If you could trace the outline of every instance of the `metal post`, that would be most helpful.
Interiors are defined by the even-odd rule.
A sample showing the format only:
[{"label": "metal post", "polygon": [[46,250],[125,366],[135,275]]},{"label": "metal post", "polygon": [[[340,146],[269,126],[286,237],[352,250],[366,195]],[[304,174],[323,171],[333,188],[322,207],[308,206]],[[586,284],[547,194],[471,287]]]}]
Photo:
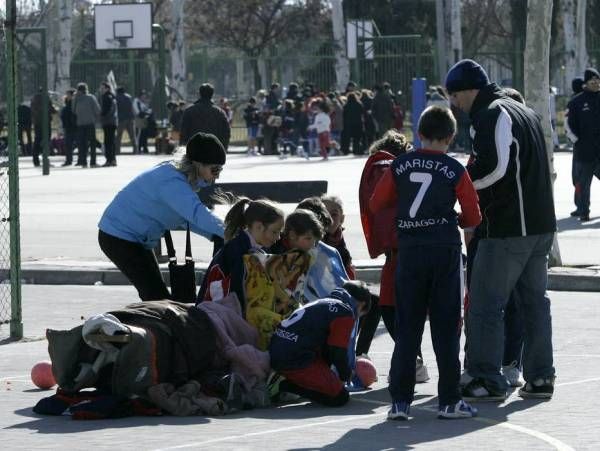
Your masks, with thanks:
[{"label": "metal post", "polygon": [[41,70],[42,100],[42,109],[43,113],[42,120],[42,146],[43,154],[42,165],[43,175],[50,175],[49,150],[49,146],[50,122],[51,118],[48,113],[49,109],[49,105],[47,67],[46,42],[46,28],[38,28],[38,32],[40,33],[40,47],[42,71]]},{"label": "metal post", "polygon": [[165,40],[165,35],[164,30],[159,24],[153,24],[152,29],[156,32],[158,41],[158,74],[159,79],[156,85],[159,92],[157,97],[156,97],[159,103],[158,113],[159,117],[156,118],[161,120],[167,118],[166,107],[166,94],[165,89],[166,69]]},{"label": "metal post", "polygon": [[127,89],[133,96],[137,96],[138,90],[137,92],[136,79],[135,69],[134,56],[134,50],[127,50],[128,64],[128,72],[129,76]]},{"label": "metal post", "polygon": [[17,73],[16,48],[16,0],[7,0],[6,5],[6,20],[5,24],[6,34],[6,46],[7,104],[8,132],[9,167],[9,215],[10,245],[10,268],[11,304],[10,337],[19,340],[23,335],[23,330],[21,304],[21,291],[20,278],[21,274],[20,245],[19,196],[18,150],[17,137],[17,91],[16,86],[18,78]]}]

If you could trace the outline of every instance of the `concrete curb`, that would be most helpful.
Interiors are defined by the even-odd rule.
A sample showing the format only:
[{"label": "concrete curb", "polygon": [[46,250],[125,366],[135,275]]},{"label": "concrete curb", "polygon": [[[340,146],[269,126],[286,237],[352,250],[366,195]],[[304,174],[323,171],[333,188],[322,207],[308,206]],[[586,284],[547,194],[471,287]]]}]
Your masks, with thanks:
[{"label": "concrete curb", "polygon": [[[129,282],[122,273],[105,262],[93,262],[88,265],[76,265],[33,263],[24,263],[21,272],[21,279],[24,284],[49,285],[128,285]],[[548,276],[548,289],[555,291],[569,291],[600,292],[600,267],[578,268],[559,267],[550,269]],[[379,283],[381,270],[381,265],[377,264],[363,265],[357,265],[356,275],[358,279],[375,284]],[[206,269],[207,263],[196,263],[196,283],[200,284]],[[161,268],[165,281],[169,282],[169,275],[167,265],[162,263]],[[8,276],[8,270],[1,270],[0,275],[0,280],[6,280]]]}]

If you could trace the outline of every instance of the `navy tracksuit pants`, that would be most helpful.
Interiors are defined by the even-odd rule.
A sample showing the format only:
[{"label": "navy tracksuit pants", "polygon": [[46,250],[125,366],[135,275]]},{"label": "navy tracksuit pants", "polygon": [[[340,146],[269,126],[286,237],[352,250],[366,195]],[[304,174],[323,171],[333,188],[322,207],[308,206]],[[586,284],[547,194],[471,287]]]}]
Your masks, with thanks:
[{"label": "navy tracksuit pants", "polygon": [[414,246],[399,248],[396,275],[396,333],[395,346],[391,363],[389,391],[394,401],[413,402],[415,381],[416,359],[421,343],[425,320],[429,312],[429,317],[432,340],[439,372],[438,393],[440,406],[454,404],[461,399],[459,389],[460,367],[459,354],[461,302],[461,250],[459,246]]}]

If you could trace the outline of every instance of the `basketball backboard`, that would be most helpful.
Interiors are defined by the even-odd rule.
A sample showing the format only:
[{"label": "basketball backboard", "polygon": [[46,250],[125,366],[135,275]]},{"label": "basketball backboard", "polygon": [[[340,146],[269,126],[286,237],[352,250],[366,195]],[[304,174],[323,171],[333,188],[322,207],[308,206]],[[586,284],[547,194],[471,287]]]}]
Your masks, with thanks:
[{"label": "basketball backboard", "polygon": [[148,49],[152,48],[152,3],[122,3],[120,4],[98,4],[94,6],[95,44],[97,50],[130,49]]}]

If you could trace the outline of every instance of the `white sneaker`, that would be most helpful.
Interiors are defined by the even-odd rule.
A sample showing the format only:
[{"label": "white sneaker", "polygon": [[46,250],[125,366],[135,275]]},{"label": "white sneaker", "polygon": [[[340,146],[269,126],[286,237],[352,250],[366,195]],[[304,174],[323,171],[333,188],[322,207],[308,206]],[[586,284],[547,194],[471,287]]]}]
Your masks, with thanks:
[{"label": "white sneaker", "polygon": [[422,383],[426,382],[430,379],[426,365],[423,363],[423,359],[419,357],[417,357],[416,365],[415,382],[418,383]]},{"label": "white sneaker", "polygon": [[297,150],[297,156],[301,158],[303,158],[305,157],[305,153],[303,149],[304,148],[298,147]]},{"label": "white sneaker", "polygon": [[443,419],[454,419],[471,418],[477,416],[478,410],[474,407],[462,400],[459,400],[456,404],[452,405],[448,405],[440,406],[438,413],[438,418]]},{"label": "white sneaker", "polygon": [[513,361],[510,365],[502,366],[502,373],[508,381],[511,387],[519,387],[523,386],[523,380],[521,377],[521,372],[517,366],[517,362]]}]

